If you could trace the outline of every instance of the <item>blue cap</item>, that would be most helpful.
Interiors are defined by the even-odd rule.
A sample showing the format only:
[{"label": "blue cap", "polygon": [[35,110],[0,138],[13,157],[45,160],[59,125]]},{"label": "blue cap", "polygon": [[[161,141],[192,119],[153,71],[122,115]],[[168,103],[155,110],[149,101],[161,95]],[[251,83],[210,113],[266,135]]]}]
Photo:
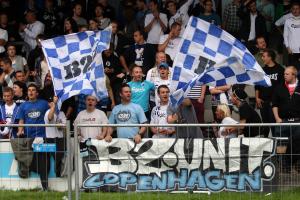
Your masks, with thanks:
[{"label": "blue cap", "polygon": [[162,62],[158,65],[159,69],[160,67],[169,68],[169,66],[166,62]]}]

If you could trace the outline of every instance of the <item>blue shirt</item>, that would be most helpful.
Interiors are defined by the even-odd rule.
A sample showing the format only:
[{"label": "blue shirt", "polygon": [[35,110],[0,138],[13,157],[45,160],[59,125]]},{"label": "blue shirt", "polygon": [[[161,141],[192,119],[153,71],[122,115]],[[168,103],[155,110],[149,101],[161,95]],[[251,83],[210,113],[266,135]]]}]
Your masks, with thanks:
[{"label": "blue shirt", "polygon": [[[132,103],[131,103],[124,105],[125,104],[120,104],[114,107],[111,114],[109,118],[109,123],[112,124],[141,124],[147,122],[147,120],[143,110],[139,105]],[[119,127],[118,126],[117,131],[118,138],[132,138],[138,133],[139,129],[139,127]]]},{"label": "blue shirt", "polygon": [[139,82],[134,82],[132,81],[127,84],[130,86],[131,90],[131,101],[134,103],[138,104],[143,108],[144,112],[147,112],[149,109],[149,101],[150,91],[153,90],[154,92],[155,88],[155,85],[151,82],[147,81]]},{"label": "blue shirt", "polygon": [[221,20],[219,16],[217,14],[213,13],[210,15],[206,15],[200,14],[199,18],[204,20],[217,26],[220,26],[221,24]]},{"label": "blue shirt", "polygon": [[[49,109],[48,102],[44,100],[39,99],[33,102],[29,101],[25,102],[24,103],[20,105],[19,111],[16,119],[20,119],[24,120],[24,124],[45,124],[44,119],[45,114],[48,109]],[[24,133],[26,138],[45,137],[45,127],[24,127]]]}]

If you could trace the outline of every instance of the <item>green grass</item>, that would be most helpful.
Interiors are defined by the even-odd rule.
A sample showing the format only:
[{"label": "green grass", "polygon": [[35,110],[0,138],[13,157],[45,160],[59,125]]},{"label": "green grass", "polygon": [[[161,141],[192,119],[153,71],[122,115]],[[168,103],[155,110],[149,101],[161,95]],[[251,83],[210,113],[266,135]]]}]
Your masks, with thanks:
[{"label": "green grass", "polygon": [[[287,191],[271,193],[272,194],[262,193],[252,193],[248,192],[244,193],[228,192],[215,193],[210,195],[206,194],[184,194],[158,193],[136,193],[132,192],[124,193],[105,193],[99,192],[89,193],[81,192],[81,200],[143,200],[152,200],[156,199],[167,200],[204,200],[235,200],[233,199],[242,200],[300,200],[300,189]],[[67,196],[67,193],[55,192],[28,191],[12,191],[0,190],[0,200],[62,200],[64,196]],[[73,192],[73,200],[75,198]]]}]

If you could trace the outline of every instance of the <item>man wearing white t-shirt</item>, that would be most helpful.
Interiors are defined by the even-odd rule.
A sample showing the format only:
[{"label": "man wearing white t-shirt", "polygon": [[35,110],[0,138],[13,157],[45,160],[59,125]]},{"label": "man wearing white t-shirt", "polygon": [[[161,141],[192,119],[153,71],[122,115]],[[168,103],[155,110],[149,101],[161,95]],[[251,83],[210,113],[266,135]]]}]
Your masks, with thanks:
[{"label": "man wearing white t-shirt", "polygon": [[[86,109],[80,112],[77,116],[74,123],[77,124],[108,124],[108,120],[107,117],[103,111],[96,109],[97,100],[96,97],[90,95],[86,97]],[[78,130],[79,134],[81,137],[81,141],[84,141],[90,138],[93,139],[102,139],[106,136],[107,128],[105,127],[80,127]]]},{"label": "man wearing white t-shirt", "polygon": [[170,33],[168,34],[162,35],[160,38],[158,49],[158,51],[160,51],[164,52],[169,55],[172,61],[173,61],[176,55],[179,44],[181,40],[181,37],[179,36],[181,31],[181,26],[179,23],[175,22],[174,22],[171,27]]},{"label": "man wearing white t-shirt", "polygon": [[164,33],[167,29],[168,20],[166,14],[162,13],[160,13],[158,9],[158,5],[157,0],[150,0],[149,4],[149,8],[151,12],[152,13],[147,14],[145,18],[145,24],[144,29],[146,33],[148,33],[147,43],[156,45],[159,43],[160,37],[160,36],[164,34]]},{"label": "man wearing white t-shirt", "polygon": [[[158,95],[160,99],[160,105],[155,106],[152,111],[151,114],[151,120],[150,124],[168,124],[167,119],[167,110],[169,103],[169,95],[170,91],[168,87],[165,85],[160,85],[158,88]],[[151,127],[151,130],[154,135],[153,134],[153,138],[166,138],[174,136],[175,130],[175,128],[173,127]]]}]

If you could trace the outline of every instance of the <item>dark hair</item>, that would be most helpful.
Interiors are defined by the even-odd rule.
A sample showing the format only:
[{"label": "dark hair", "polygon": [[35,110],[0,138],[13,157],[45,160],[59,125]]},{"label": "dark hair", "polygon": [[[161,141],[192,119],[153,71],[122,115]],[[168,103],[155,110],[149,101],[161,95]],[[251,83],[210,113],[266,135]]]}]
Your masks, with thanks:
[{"label": "dark hair", "polygon": [[120,93],[122,93],[123,89],[123,88],[127,87],[130,88],[130,87],[127,83],[123,83],[120,88]]},{"label": "dark hair", "polygon": [[291,8],[294,6],[300,6],[300,2],[296,1],[292,1]]},{"label": "dark hair", "polygon": [[141,29],[137,29],[133,32],[136,33],[134,32],[139,32],[140,34],[141,35],[142,35],[145,40],[145,32]]},{"label": "dark hair", "polygon": [[78,26],[76,22],[73,18],[69,17],[65,19],[65,21],[69,21],[71,25],[72,32],[74,33],[78,32]]},{"label": "dark hair", "polygon": [[43,34],[38,34],[36,38],[42,40],[44,40],[48,38]]},{"label": "dark hair", "polygon": [[16,45],[14,43],[10,42],[6,44],[6,50],[7,48],[12,46],[16,48]]},{"label": "dark hair", "polygon": [[10,58],[8,57],[4,57],[0,59],[2,60],[1,61],[5,63],[6,64],[10,64],[8,65],[12,66],[12,62]]},{"label": "dark hair", "polygon": [[257,45],[257,40],[262,38],[266,41],[264,36],[262,35],[258,35],[255,39]]},{"label": "dark hair", "polygon": [[269,49],[265,49],[264,51],[263,49],[263,52],[268,54],[269,57],[271,57],[272,61],[275,61],[276,57],[276,54],[274,50]]},{"label": "dark hair", "polygon": [[156,0],[150,0],[149,3],[151,2],[155,4],[156,5],[158,5],[158,1]]},{"label": "dark hair", "polygon": [[160,94],[160,89],[164,88],[169,90],[170,91],[169,87],[166,85],[160,85],[157,90],[158,94]]},{"label": "dark hair", "polygon": [[33,83],[30,83],[27,88],[28,90],[30,87],[34,87],[38,92],[39,89],[37,85]]},{"label": "dark hair", "polygon": [[3,89],[3,93],[7,92],[11,92],[13,95],[13,89],[10,87],[4,87]]},{"label": "dark hair", "polygon": [[138,0],[136,1],[142,2],[146,4],[146,0]]},{"label": "dark hair", "polygon": [[212,0],[204,0],[203,2],[203,6],[204,5],[208,2],[214,3],[213,2]]},{"label": "dark hair", "polygon": [[23,89],[23,93],[25,93],[27,89],[27,88],[26,84],[20,81],[15,81],[13,84],[18,86],[19,87]]}]

